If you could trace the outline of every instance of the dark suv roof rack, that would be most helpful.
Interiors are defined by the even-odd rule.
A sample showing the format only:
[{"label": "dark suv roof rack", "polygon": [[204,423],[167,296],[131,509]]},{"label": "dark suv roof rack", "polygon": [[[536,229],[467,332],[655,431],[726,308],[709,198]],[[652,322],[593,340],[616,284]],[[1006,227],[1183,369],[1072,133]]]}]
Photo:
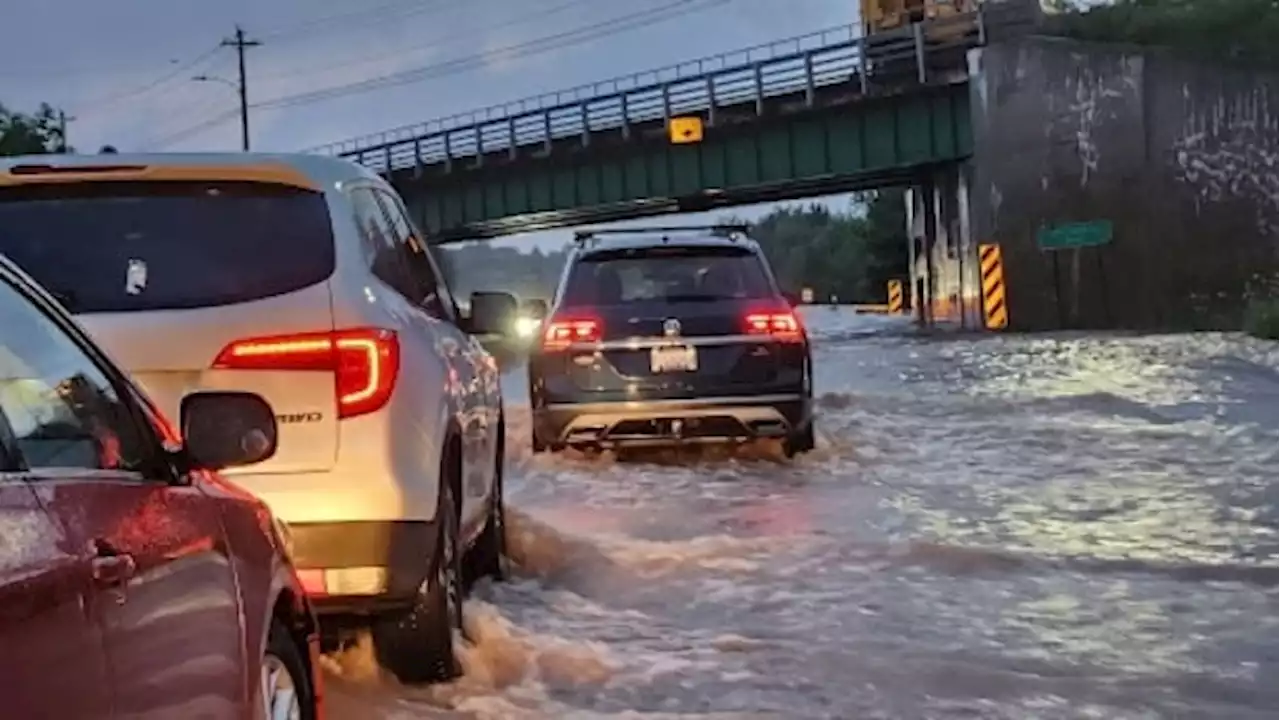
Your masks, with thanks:
[{"label": "dark suv roof rack", "polygon": [[643,226],[639,227],[578,230],[574,232],[574,242],[581,243],[601,235],[615,235],[632,234],[677,233],[695,231],[714,232],[723,232],[732,240],[736,240],[734,233],[746,235],[750,226],[746,224],[729,224],[722,223],[709,225],[667,226]]}]

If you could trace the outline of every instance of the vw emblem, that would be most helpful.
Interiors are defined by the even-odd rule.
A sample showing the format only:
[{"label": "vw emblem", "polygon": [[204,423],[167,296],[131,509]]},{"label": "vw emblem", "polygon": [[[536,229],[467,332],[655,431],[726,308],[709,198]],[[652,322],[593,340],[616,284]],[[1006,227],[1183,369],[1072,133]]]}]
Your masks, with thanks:
[{"label": "vw emblem", "polygon": [[664,336],[669,337],[675,337],[680,335],[681,331],[681,324],[679,320],[675,318],[669,318],[664,321],[663,328]]}]

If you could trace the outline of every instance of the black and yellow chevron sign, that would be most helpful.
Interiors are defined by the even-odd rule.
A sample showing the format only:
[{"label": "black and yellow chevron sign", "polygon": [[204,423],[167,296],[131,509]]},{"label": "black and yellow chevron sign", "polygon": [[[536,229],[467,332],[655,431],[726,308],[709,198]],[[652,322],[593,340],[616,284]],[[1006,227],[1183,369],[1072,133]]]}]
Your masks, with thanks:
[{"label": "black and yellow chevron sign", "polygon": [[895,279],[890,279],[887,284],[887,299],[888,297],[887,310],[889,314],[899,314],[903,312],[904,301],[902,284],[901,280]]},{"label": "black and yellow chevron sign", "polygon": [[1004,274],[1001,250],[999,244],[980,244],[978,248],[982,294],[984,323],[986,328],[992,330],[1002,330],[1008,327],[1008,310],[1005,291]]}]

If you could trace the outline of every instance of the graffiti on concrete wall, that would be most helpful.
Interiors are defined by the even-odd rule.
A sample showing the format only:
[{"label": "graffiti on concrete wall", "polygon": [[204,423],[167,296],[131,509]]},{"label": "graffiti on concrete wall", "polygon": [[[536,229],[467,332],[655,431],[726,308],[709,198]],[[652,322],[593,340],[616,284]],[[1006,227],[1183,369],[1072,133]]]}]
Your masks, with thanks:
[{"label": "graffiti on concrete wall", "polygon": [[[1012,326],[1023,328],[1086,327],[1176,328],[1233,327],[1239,321],[1243,294],[1262,267],[1274,277],[1277,229],[1277,110],[1280,94],[1271,73],[1205,63],[1164,52],[1046,38],[1023,38],[987,46],[970,55],[974,145],[971,225],[977,240],[1000,243],[1007,268]],[[1116,241],[1104,246],[1070,250],[1068,255],[1045,252],[1035,241],[1041,229],[1093,219],[1112,222]],[[1202,307],[1193,299],[1211,295],[1213,302]]]},{"label": "graffiti on concrete wall", "polygon": [[[1097,172],[1102,155],[1098,133],[1101,128],[1122,117],[1130,100],[1139,96],[1142,73],[1142,56],[1127,56],[1119,59],[1119,68],[1107,67],[1100,69],[1090,64],[1088,55],[1074,52],[1071,56],[1074,72],[1062,76],[1059,81],[1062,85],[1059,91],[1046,93],[1052,115],[1052,122],[1046,129],[1046,139],[1052,142],[1061,139],[1074,146],[1074,153],[1079,162],[1079,185],[1084,188]],[[1042,178],[1042,187],[1047,190],[1048,176]]]},{"label": "graffiti on concrete wall", "polygon": [[1229,98],[1221,93],[1210,103],[1196,104],[1196,95],[1189,86],[1183,85],[1183,98],[1188,110],[1183,126],[1171,149],[1177,179],[1192,188],[1198,215],[1202,208],[1227,199],[1241,200],[1256,208],[1259,232],[1274,236],[1277,231],[1277,108],[1268,86],[1256,86]]}]

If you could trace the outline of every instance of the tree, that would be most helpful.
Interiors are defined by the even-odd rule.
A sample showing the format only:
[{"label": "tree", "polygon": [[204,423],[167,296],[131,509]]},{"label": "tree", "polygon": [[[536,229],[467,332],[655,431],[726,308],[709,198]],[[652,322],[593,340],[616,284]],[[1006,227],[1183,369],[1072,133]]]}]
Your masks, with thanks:
[{"label": "tree", "polygon": [[1109,3],[1086,6],[1066,0],[1056,0],[1056,13],[1048,23],[1047,32],[1081,40],[1171,47],[1202,58],[1244,64],[1274,66],[1277,60],[1277,37],[1275,30],[1279,17],[1276,0],[1115,0]]},{"label": "tree", "polygon": [[886,188],[875,192],[865,199],[868,208],[865,220],[867,233],[865,271],[866,283],[877,292],[887,293],[887,282],[892,279],[905,280],[908,273],[909,259],[909,244],[906,227],[905,194],[901,188]]},{"label": "tree", "polygon": [[47,104],[42,104],[33,115],[24,114],[11,110],[0,104],[0,156],[10,156],[26,154],[45,154],[73,151],[66,144],[65,132],[58,112]]},{"label": "tree", "polygon": [[815,204],[803,208],[781,207],[750,226],[749,234],[760,244],[784,289],[794,292],[809,287],[821,301],[835,294],[843,302],[884,302],[886,281],[891,278],[901,278],[907,273],[907,248],[901,191],[882,191],[864,196],[856,201],[858,212],[833,212],[823,205]]}]

